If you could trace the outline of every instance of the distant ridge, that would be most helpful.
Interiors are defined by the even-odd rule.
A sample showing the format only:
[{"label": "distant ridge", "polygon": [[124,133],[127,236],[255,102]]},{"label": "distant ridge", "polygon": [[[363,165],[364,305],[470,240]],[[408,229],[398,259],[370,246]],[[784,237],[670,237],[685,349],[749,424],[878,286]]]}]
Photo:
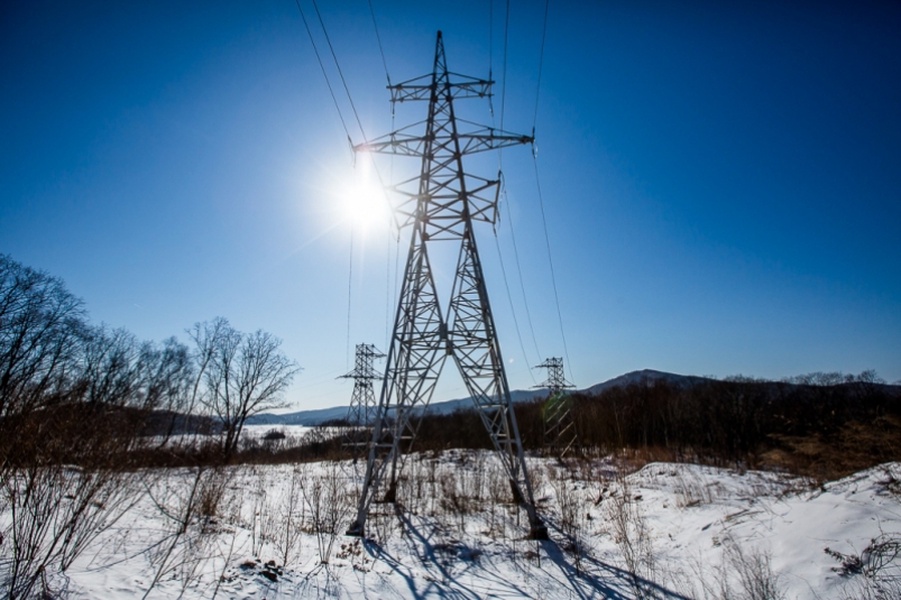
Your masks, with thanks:
[{"label": "distant ridge", "polygon": [[[682,375],[647,369],[630,372],[579,391],[592,396],[616,387],[627,387],[631,385],[652,385],[657,382],[662,381],[678,387],[686,387],[712,380],[703,377]],[[254,416],[248,419],[247,424],[256,425],[292,425],[315,426],[326,422],[346,418],[348,406],[339,406],[330,408],[301,411],[277,415],[267,413]],[[449,414],[456,411],[473,408],[473,401],[471,397],[431,403],[428,409],[428,414]],[[527,402],[547,395],[547,388],[510,391],[513,403]]]},{"label": "distant ridge", "polygon": [[627,387],[633,385],[652,385],[661,381],[677,387],[689,387],[698,384],[713,381],[709,378],[697,376],[675,374],[649,369],[644,369],[630,372],[582,390],[585,394],[595,395],[616,387]]},{"label": "distant ridge", "polygon": [[[250,425],[291,425],[314,426],[330,421],[344,419],[348,411],[347,405],[329,408],[301,411],[291,413],[279,414],[264,413],[250,417],[246,422]],[[473,401],[471,397],[431,403],[428,408],[428,414],[449,414],[459,410],[473,409]],[[547,394],[547,389],[538,389],[534,390],[517,390],[511,391],[511,397],[514,403],[526,402]]]},{"label": "distant ridge", "polygon": [[265,413],[248,417],[246,424],[251,425],[291,425],[314,426],[330,421],[342,419],[346,417],[348,410],[348,406],[340,406],[331,408],[308,410],[282,414],[275,414]]}]

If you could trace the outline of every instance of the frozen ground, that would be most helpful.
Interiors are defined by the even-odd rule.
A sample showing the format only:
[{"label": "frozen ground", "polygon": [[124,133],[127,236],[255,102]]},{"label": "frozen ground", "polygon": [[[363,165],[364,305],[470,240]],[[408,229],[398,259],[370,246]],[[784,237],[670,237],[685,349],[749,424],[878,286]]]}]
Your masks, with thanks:
[{"label": "frozen ground", "polygon": [[[269,435],[276,433],[284,436],[275,441],[287,446],[296,445],[305,437],[313,432],[321,432],[327,436],[332,434],[328,428],[317,428],[299,425],[244,425],[240,436],[243,441],[262,441]],[[167,436],[165,443],[173,447],[185,447],[209,441],[214,436],[192,434]],[[155,442],[162,443],[163,438],[152,438]]]},{"label": "frozen ground", "polygon": [[[65,573],[48,574],[46,585],[70,598],[517,598],[901,598],[901,463],[886,464],[825,485],[773,473],[736,471],[684,464],[653,463],[629,475],[606,459],[564,466],[537,458],[530,462],[541,514],[547,519],[552,539],[544,543],[526,540],[525,515],[508,501],[509,490],[490,452],[450,451],[409,456],[399,496],[404,509],[397,515],[391,505],[374,505],[365,541],[343,535],[353,516],[362,466],[344,462],[238,467],[223,471],[146,471],[122,484],[132,486],[134,502],[85,547]],[[0,521],[6,532],[2,549],[4,565],[9,565],[11,515],[6,511]]]}]

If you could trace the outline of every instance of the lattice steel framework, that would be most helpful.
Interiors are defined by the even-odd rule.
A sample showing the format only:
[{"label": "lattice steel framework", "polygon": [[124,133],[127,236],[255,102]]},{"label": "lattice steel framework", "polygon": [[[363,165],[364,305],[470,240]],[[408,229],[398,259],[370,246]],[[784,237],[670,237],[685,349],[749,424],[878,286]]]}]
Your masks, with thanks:
[{"label": "lattice steel framework", "polygon": [[562,357],[552,357],[533,368],[546,368],[548,372],[547,380],[534,387],[547,388],[549,393],[543,408],[544,436],[545,446],[559,458],[562,458],[574,448],[576,441],[575,425],[571,411],[571,401],[567,398],[565,390],[574,386],[565,379]]},{"label": "lattice steel framework", "polygon": [[352,371],[339,377],[354,380],[354,387],[346,419],[349,426],[345,440],[346,445],[350,447],[356,461],[360,455],[369,435],[365,428],[370,426],[376,420],[378,404],[374,392],[373,381],[381,377],[374,369],[374,363],[375,359],[386,357],[373,344],[356,344],[355,353],[355,365]]},{"label": "lattice steel framework", "polygon": [[[515,500],[523,505],[528,515],[532,538],[547,538],[547,530],[538,515],[508,385],[473,229],[473,221],[496,221],[498,182],[465,172],[462,157],[475,153],[533,142],[533,137],[477,126],[471,131],[459,131],[458,123],[474,124],[455,118],[454,101],[470,98],[486,98],[493,82],[451,73],[447,70],[442,34],[438,31],[433,73],[389,87],[393,102],[428,101],[428,119],[358,146],[354,150],[420,157],[420,174],[393,187],[402,199],[397,210],[401,225],[413,227],[381,392],[356,519],[347,534],[363,535],[370,506],[377,496],[386,503],[396,500],[400,456],[411,447],[417,428],[411,416],[428,405],[447,357],[451,357],[459,370],[508,477]],[[429,250],[435,242],[460,245],[447,314],[442,313]],[[424,133],[412,133],[424,124]]]}]

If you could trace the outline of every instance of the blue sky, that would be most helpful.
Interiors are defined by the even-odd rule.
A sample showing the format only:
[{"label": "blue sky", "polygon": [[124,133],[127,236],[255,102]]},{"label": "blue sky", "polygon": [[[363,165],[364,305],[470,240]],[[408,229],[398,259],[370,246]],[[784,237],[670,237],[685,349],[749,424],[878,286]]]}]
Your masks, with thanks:
[{"label": "blue sky", "polygon": [[[699,375],[779,378],[814,371],[858,372],[870,368],[889,381],[901,380],[901,41],[901,6],[896,3],[782,3],[550,2],[541,84],[537,86],[545,2],[511,3],[504,70],[505,3],[463,2],[439,9],[430,3],[371,0],[390,76],[394,83],[430,72],[437,29],[443,29],[450,70],[498,80],[492,104],[467,101],[467,115],[488,124],[537,135],[537,160],[528,146],[473,160],[469,170],[490,178],[501,164],[507,181],[499,227],[480,227],[479,242],[512,388],[527,388],[545,376],[528,368],[551,356],[566,356],[568,376],[581,388],[642,367]],[[304,368],[287,398],[300,410],[347,403],[353,385],[336,377],[352,368],[353,344],[366,341],[385,349],[394,309],[396,272],[405,255],[406,237],[397,242],[389,226],[349,219],[345,197],[366,178],[366,157],[353,161],[339,110],[355,143],[424,118],[424,104],[400,106],[392,121],[383,66],[367,0],[318,3],[364,133],[360,133],[310,2],[301,0],[340,106],[336,109],[294,1],[253,2],[11,2],[0,7],[0,252],[62,278],[72,292],[84,299],[93,321],[129,329],[144,340],[180,336],[194,323],[223,315],[241,330],[266,329],[284,340],[284,351]],[[449,365],[437,399],[465,396]],[[398,159],[376,163],[385,179],[419,166]]]}]

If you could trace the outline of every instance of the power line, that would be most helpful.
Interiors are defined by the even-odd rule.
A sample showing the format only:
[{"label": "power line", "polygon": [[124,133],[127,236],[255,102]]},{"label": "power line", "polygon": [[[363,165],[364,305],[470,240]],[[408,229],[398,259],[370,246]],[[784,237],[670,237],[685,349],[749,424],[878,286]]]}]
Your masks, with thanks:
[{"label": "power line", "polygon": [[[508,200],[505,204],[510,225],[511,239],[513,247],[515,263],[521,291],[528,324],[535,350],[538,356],[541,356],[535,332],[527,295],[525,289],[523,273],[517,245],[511,207]],[[506,191],[505,189],[503,195],[504,200],[507,200]]]},{"label": "power line", "polygon": [[[397,295],[400,247],[400,236],[387,238],[386,269],[386,291],[385,298],[386,302],[385,313],[385,341],[390,344],[391,328],[393,324],[391,321],[391,307],[397,305]],[[392,248],[394,253],[393,270],[392,272]],[[392,238],[394,242],[392,247]]]},{"label": "power line", "polygon": [[354,104],[345,78],[342,71],[333,46],[320,12],[316,0],[311,0],[316,12],[328,46],[330,50],[334,62],[355,118],[364,141],[367,139],[360,119]]},{"label": "power line", "polygon": [[[518,341],[523,357],[527,364],[531,362],[528,357],[524,345],[519,324],[514,305],[501,249],[498,236],[496,234],[494,237],[499,259],[501,271],[513,321],[517,336]],[[534,385],[536,382],[534,376],[530,370],[528,370]]]},{"label": "power line", "polygon": [[346,360],[349,364],[350,357],[351,331],[352,301],[353,263],[354,261],[354,231],[352,228],[351,232],[349,264],[348,269],[348,292],[347,321],[346,344]]},{"label": "power line", "polygon": [[[354,103],[348,86],[326,27],[323,20],[317,4],[316,0],[311,0],[316,11],[319,21],[341,81],[364,142],[368,140],[360,118]],[[380,187],[386,195],[386,202],[391,206],[387,199],[387,194],[383,179],[377,165],[373,159],[372,166],[380,185]],[[381,40],[376,26],[376,35],[382,57],[383,65],[390,84],[390,79],[384,54],[382,50]],[[374,13],[370,1],[370,7],[374,25],[375,21]]]},{"label": "power line", "polygon": [[[349,143],[353,144],[347,123],[344,117],[314,37],[310,26],[299,0],[294,0],[303,22],[340,121]],[[316,0],[312,1],[318,20],[355,119],[363,139],[367,139],[363,126],[345,78]],[[350,252],[348,271],[348,293],[346,355],[349,363],[351,341],[353,272],[354,252],[354,233],[351,231]],[[388,72],[387,63],[376,21],[374,9],[370,0],[369,6],[380,54],[387,79],[390,86],[390,76]],[[372,166],[380,185],[380,189],[387,194],[382,176],[377,164],[372,160]],[[391,204],[386,197],[384,202]]]},{"label": "power line", "polygon": [[369,0],[368,2],[375,32],[382,61],[386,76],[387,82],[389,87],[391,86],[391,82],[386,60],[381,39],[378,28],[374,10],[373,7],[372,0]]},{"label": "power line", "polygon": [[[488,80],[493,82],[494,28],[494,0],[489,0],[489,59]],[[489,113],[492,119],[492,125],[494,122],[494,116],[495,118],[493,99],[493,93],[489,93],[487,96],[489,109]]]},{"label": "power line", "polygon": [[348,140],[350,143],[351,137],[346,122],[344,118],[329,78],[308,22],[300,4],[300,0],[294,0],[303,22],[315,54],[337,113]]},{"label": "power line", "polygon": [[543,71],[543,62],[547,32],[547,28],[549,5],[549,0],[546,0],[542,30],[542,35],[540,48],[538,72],[536,85],[535,106],[533,120],[533,135],[537,120],[539,101],[539,97]]},{"label": "power line", "polygon": [[[558,320],[566,360],[571,372],[572,362],[569,356],[562,316],[551,249],[546,216],[544,205],[537,160],[537,150],[533,144],[533,161],[536,185],[548,258]],[[545,0],[545,6],[543,19],[535,97],[535,104],[533,116],[533,138],[537,122],[540,92],[543,73],[543,65],[546,43],[549,6],[549,0]]]},{"label": "power line", "polygon": [[571,366],[572,363],[569,356],[561,310],[554,266],[551,250],[545,210],[544,205],[537,160],[537,156],[533,152],[533,161],[536,185],[543,228],[550,271],[552,285],[561,336],[567,363]]},{"label": "power line", "polygon": [[[541,356],[536,337],[524,281],[518,248],[510,205],[507,201],[506,207],[510,229],[511,239],[513,246],[514,258],[528,324],[532,339],[537,355]],[[503,129],[507,76],[509,38],[510,2],[507,0],[505,7],[503,62],[502,67],[500,128]],[[490,28],[491,34],[489,46],[489,56],[493,57],[493,2],[490,2],[490,17],[492,24]],[[514,313],[514,321],[516,325],[522,351],[526,361],[530,362],[524,348],[517,320]],[[501,255],[501,267],[503,272],[508,295],[510,298],[512,310],[512,297],[507,282],[506,273]],[[498,158],[499,172],[502,171],[503,149],[500,149],[497,154]],[[504,188],[503,193],[506,200],[506,192]],[[545,13],[545,25],[546,21],[547,7]],[[490,66],[494,61],[490,58]],[[500,256],[500,248],[498,244],[498,251]],[[539,65],[539,75],[541,69]]]},{"label": "power line", "polygon": [[500,128],[504,129],[505,103],[507,76],[508,46],[509,23],[510,11],[510,1],[507,0],[506,5],[504,29],[504,41],[501,90],[501,101]]},{"label": "power line", "polygon": [[493,23],[494,19],[493,17],[494,13],[493,8],[494,2],[491,0],[489,2],[489,80],[491,80],[491,76],[493,64]]}]

